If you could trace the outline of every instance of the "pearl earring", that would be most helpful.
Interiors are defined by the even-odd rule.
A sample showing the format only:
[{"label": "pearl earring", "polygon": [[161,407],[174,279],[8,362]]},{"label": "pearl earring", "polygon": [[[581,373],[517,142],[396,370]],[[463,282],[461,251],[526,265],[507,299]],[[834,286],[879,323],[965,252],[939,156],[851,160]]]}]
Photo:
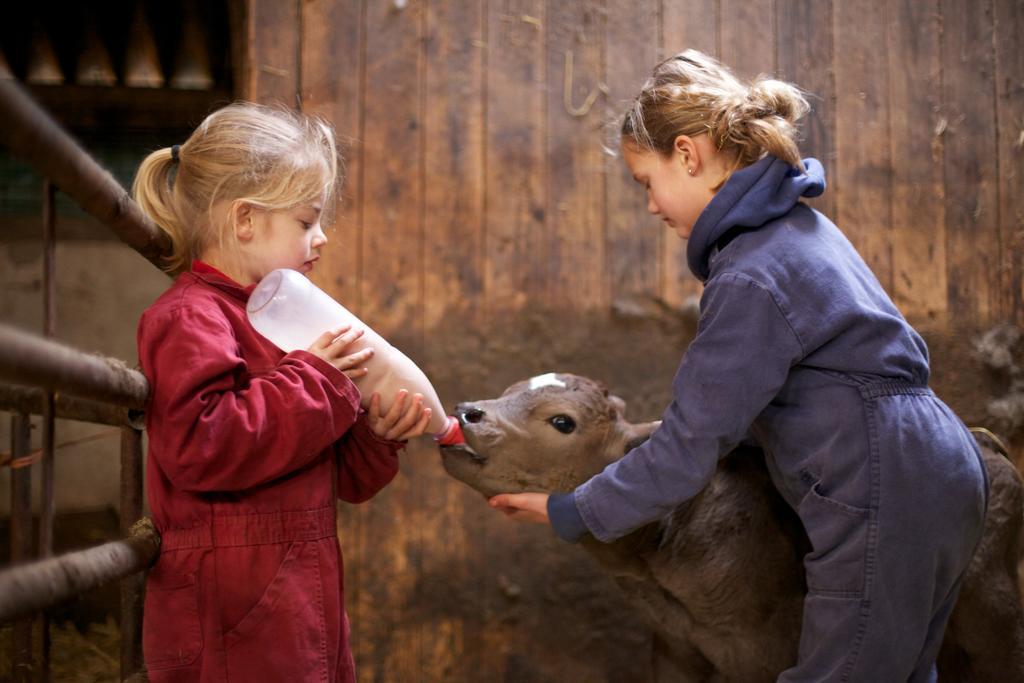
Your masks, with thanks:
[{"label": "pearl earring", "polygon": [[689,175],[693,176],[695,174],[695,170],[692,168],[688,168],[688,171]]}]

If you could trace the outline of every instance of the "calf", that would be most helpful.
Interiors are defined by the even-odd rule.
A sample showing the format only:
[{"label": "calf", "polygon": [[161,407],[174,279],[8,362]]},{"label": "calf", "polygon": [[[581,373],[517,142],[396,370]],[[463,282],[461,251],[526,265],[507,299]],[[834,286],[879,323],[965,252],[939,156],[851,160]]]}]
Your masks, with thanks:
[{"label": "calf", "polygon": [[[771,681],[796,661],[805,584],[802,557],[811,548],[798,518],[772,485],[760,449],[743,446],[723,458],[707,488],[665,517],[607,545],[587,536],[581,544],[610,574],[656,630],[654,668],[657,681]],[[456,409],[467,443],[441,449],[446,472],[488,497],[500,493],[569,491],[648,438],[659,423],[630,424],[625,418],[625,403],[594,380],[567,374],[549,375],[512,385],[499,398],[460,404]],[[1024,681],[1024,616],[1017,579],[1023,500],[1021,478],[1008,460],[981,443],[991,488],[984,537],[970,566],[959,599],[948,626],[938,664],[941,681]]]}]

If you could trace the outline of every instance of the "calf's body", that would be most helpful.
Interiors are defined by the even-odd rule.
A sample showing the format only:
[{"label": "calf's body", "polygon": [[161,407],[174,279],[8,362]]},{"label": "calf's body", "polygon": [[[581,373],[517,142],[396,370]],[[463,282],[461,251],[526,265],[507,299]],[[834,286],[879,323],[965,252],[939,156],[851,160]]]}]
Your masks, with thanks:
[{"label": "calf's body", "polygon": [[[588,537],[583,544],[648,619],[657,635],[653,668],[661,681],[771,681],[796,661],[805,584],[802,557],[811,547],[797,517],[773,486],[759,448],[742,446],[721,460],[712,480],[702,492],[663,518],[607,545]],[[642,441],[657,427],[657,423],[632,424],[624,420],[625,404],[593,380],[561,373],[514,384],[500,398],[461,404],[457,409],[466,439],[466,445],[442,450],[447,472],[487,496],[503,492],[571,490]],[[969,568],[960,597],[949,623],[939,660],[940,680],[984,681],[1024,680],[1024,619],[1017,579],[1024,495],[1019,475],[1007,459],[981,444],[991,488],[984,538]]]}]

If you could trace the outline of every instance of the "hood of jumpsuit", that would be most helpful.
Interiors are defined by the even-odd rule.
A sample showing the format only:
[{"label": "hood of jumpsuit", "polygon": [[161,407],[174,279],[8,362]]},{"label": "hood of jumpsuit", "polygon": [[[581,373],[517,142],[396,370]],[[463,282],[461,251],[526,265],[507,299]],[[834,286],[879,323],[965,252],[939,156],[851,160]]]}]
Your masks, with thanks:
[{"label": "hood of jumpsuit", "polygon": [[688,240],[687,249],[688,266],[694,275],[702,281],[706,281],[710,271],[709,261],[722,238],[740,231],[755,229],[774,219],[786,215],[802,197],[814,198],[822,194],[826,186],[823,166],[814,158],[803,159],[805,172],[774,156],[768,155],[753,164],[734,172],[711,200],[700,215]]}]

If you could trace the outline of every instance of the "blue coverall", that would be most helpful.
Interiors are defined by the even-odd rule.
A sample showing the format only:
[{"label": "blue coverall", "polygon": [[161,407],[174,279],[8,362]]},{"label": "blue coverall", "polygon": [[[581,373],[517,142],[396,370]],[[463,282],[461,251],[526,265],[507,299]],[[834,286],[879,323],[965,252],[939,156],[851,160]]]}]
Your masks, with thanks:
[{"label": "blue coverall", "polygon": [[804,559],[808,585],[797,664],[782,674],[780,681],[925,681],[934,675],[933,666],[963,575],[982,533],[987,491],[981,455],[966,427],[928,387],[929,371],[927,346],[896,308],[855,248],[826,217],[799,201],[823,193],[825,182],[820,163],[805,159],[805,172],[769,155],[732,175],[700,215],[687,245],[688,267],[705,283],[697,334],[684,356],[673,382],[674,397],[652,438],[570,493],[550,497],[549,514],[556,533],[570,541],[587,532],[606,542],[661,517],[700,491],[713,476],[718,460],[751,434],[764,450],[774,484],[801,518],[814,549]]}]

